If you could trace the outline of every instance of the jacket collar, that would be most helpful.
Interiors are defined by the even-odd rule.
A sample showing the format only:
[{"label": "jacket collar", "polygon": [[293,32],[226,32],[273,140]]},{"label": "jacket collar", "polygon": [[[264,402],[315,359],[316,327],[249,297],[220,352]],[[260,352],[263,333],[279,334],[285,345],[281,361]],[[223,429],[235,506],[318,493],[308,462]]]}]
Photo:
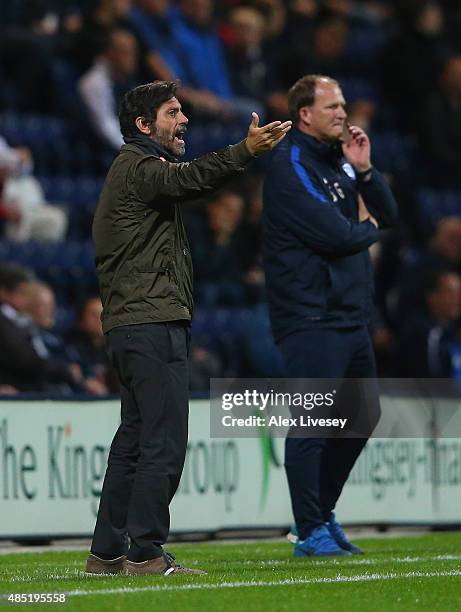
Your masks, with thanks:
[{"label": "jacket collar", "polygon": [[177,158],[174,156],[167,150],[150,138],[140,133],[139,135],[132,137],[124,137],[124,142],[126,143],[122,148],[122,150],[130,150],[137,153],[145,155],[152,155],[158,158],[163,158],[171,162],[178,162]]},{"label": "jacket collar", "polygon": [[291,133],[293,142],[309,152],[313,156],[320,160],[332,163],[338,163],[343,156],[342,148],[339,142],[331,144],[322,142],[310,135],[303,132],[295,127]]}]

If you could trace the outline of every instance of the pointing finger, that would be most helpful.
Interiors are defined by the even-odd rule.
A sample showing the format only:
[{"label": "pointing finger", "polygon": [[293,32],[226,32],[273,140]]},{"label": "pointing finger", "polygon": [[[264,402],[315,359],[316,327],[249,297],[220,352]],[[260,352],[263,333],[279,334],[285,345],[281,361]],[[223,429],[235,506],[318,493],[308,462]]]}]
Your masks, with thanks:
[{"label": "pointing finger", "polygon": [[281,124],[281,121],[275,121],[266,125],[261,128],[264,132],[271,132],[274,128],[278,128]]},{"label": "pointing finger", "polygon": [[276,134],[283,132],[288,132],[291,128],[292,127],[291,122],[286,122],[278,126],[271,131],[271,134]]}]

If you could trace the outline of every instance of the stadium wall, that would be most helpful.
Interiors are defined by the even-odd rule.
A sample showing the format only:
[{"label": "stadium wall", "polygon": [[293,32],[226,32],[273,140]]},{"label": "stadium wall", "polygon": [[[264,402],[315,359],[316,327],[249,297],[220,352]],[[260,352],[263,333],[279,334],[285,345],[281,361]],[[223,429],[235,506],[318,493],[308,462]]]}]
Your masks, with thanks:
[{"label": "stadium wall", "polygon": [[[0,484],[1,514],[0,539],[18,539],[32,537],[51,538],[92,535],[110,442],[119,422],[119,402],[115,400],[75,401],[28,400],[0,400]],[[292,517],[283,465],[283,439],[266,436],[259,439],[240,438],[214,439],[210,437],[209,402],[192,399],[190,415],[190,438],[183,478],[171,508],[173,532],[213,532],[230,529],[285,527],[291,523]],[[461,440],[456,438],[371,439],[362,454],[347,484],[337,511],[345,524],[414,524],[449,525],[461,523]],[[386,397],[381,405],[386,411]]]}]

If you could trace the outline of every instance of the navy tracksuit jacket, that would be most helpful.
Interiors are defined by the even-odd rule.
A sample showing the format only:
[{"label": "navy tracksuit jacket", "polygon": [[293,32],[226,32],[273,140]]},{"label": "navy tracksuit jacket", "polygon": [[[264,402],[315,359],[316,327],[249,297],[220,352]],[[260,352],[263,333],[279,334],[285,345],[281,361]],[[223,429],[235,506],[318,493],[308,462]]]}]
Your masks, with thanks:
[{"label": "navy tracksuit jacket", "polygon": [[373,169],[371,181],[360,181],[337,147],[324,144],[294,128],[276,150],[264,184],[263,249],[267,291],[272,328],[276,342],[291,333],[304,329],[341,328],[368,324],[371,307],[373,284],[372,272],[367,248],[379,239],[379,232],[370,221],[359,223],[357,209],[359,192],[362,196],[368,209],[382,228],[394,225],[397,220],[397,205],[386,182],[377,170]]},{"label": "navy tracksuit jacket", "polygon": [[[397,205],[387,184],[378,171],[373,169],[371,179],[365,183],[357,178],[352,167],[345,159],[340,148],[322,143],[294,128],[276,150],[264,184],[263,247],[268,301],[273,334],[283,354],[287,375],[292,378],[375,378],[375,368],[373,351],[367,329],[372,303],[373,280],[368,247],[379,239],[379,232],[371,222],[358,222],[358,196],[362,196],[368,209],[382,227],[389,227],[397,221]],[[351,432],[357,426],[361,436],[349,438],[315,438],[288,436],[286,440],[285,463],[294,516],[300,540],[307,538],[313,530],[324,525],[329,519],[351,470],[379,416],[379,395],[375,381],[370,380],[368,398],[363,406],[363,393],[339,391],[353,426]]]}]

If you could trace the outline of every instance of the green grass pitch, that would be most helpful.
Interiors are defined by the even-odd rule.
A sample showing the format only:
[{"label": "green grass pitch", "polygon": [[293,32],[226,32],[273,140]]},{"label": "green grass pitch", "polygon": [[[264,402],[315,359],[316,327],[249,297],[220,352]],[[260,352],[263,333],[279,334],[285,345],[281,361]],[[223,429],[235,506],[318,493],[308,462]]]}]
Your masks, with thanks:
[{"label": "green grass pitch", "polygon": [[183,564],[208,570],[208,576],[132,577],[86,577],[83,572],[86,552],[55,552],[0,555],[1,595],[0,605],[9,603],[6,598],[9,593],[66,593],[66,604],[11,604],[11,609],[39,609],[96,611],[163,610],[170,612],[204,611],[213,612],[304,610],[346,612],[365,611],[379,612],[425,610],[450,612],[461,609],[461,533],[439,533],[414,537],[356,540],[366,551],[366,555],[335,559],[295,559],[292,555],[292,545],[279,541],[173,544],[168,548]]}]

